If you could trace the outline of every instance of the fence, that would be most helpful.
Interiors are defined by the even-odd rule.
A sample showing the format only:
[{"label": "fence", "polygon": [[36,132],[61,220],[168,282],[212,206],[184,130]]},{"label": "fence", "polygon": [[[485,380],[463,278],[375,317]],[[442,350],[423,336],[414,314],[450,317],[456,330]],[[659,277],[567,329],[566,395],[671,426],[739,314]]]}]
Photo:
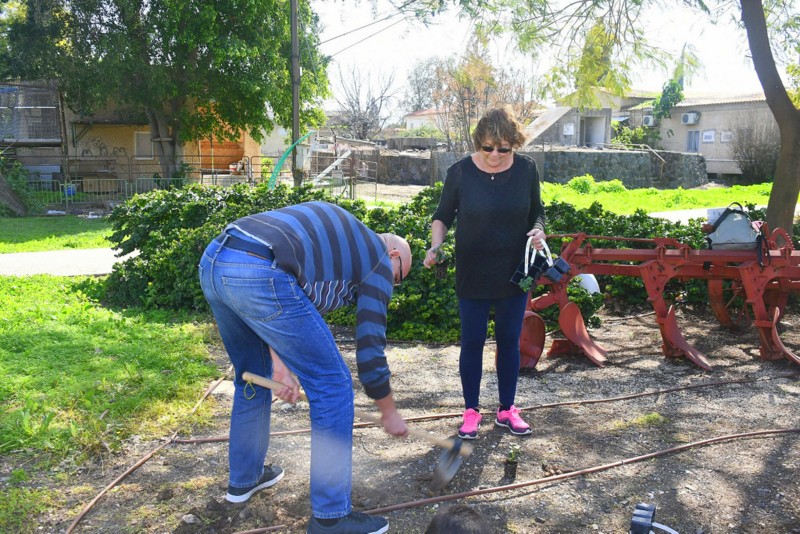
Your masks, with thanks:
[{"label": "fence", "polygon": [[[252,186],[271,179],[275,168],[272,158],[244,158],[227,169],[201,169],[199,157],[176,158],[168,168],[173,170],[170,178],[163,177],[164,170],[158,161],[113,156],[71,157],[62,158],[59,165],[52,164],[52,158],[26,156],[20,159],[29,174],[29,186],[43,204],[49,207],[66,209],[111,204],[127,200],[138,194],[158,189],[167,189],[193,183],[209,186],[229,186],[243,182]],[[356,199],[376,199],[378,179],[378,162],[364,158],[362,154],[348,154],[345,158],[332,153],[322,152],[313,154],[307,161],[303,179],[314,186],[328,189],[332,195]],[[294,183],[288,158],[276,176],[276,182]]]}]

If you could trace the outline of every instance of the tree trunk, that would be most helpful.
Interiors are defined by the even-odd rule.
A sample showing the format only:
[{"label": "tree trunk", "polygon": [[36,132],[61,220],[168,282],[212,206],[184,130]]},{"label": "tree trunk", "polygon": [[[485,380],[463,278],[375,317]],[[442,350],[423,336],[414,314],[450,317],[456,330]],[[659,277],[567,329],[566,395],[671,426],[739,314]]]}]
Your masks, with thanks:
[{"label": "tree trunk", "polygon": [[740,0],[743,21],[746,31],[755,69],[765,94],[766,100],[778,125],[781,139],[781,146],[772,189],[767,208],[767,222],[771,230],[780,227],[792,235],[794,212],[800,192],[800,113],[792,103],[780,77],[771,51],[763,5],[760,0]]},{"label": "tree trunk", "polygon": [[177,129],[170,129],[165,115],[161,111],[147,108],[146,112],[150,123],[151,137],[154,145],[154,149],[160,165],[162,178],[166,180],[170,179],[178,168],[178,160],[182,153],[182,147],[178,141],[178,134]]}]

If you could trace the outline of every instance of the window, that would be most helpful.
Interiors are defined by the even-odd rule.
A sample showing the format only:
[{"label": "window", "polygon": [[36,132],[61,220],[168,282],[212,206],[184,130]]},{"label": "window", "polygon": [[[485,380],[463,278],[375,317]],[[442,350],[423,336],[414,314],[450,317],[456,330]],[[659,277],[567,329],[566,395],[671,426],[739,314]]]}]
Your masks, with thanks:
[{"label": "window", "polygon": [[694,130],[692,131],[688,131],[687,136],[687,152],[699,152],[700,136],[700,130]]},{"label": "window", "polygon": [[715,130],[706,130],[702,132],[702,142],[707,144],[710,143],[714,143],[715,141],[715,134],[716,134]]},{"label": "window", "polygon": [[137,159],[153,159],[154,154],[153,145],[150,132],[135,132],[135,144],[134,157]]},{"label": "window", "polygon": [[720,143],[728,143],[732,141],[732,138],[733,132],[728,130],[729,131],[721,131],[720,136]]}]

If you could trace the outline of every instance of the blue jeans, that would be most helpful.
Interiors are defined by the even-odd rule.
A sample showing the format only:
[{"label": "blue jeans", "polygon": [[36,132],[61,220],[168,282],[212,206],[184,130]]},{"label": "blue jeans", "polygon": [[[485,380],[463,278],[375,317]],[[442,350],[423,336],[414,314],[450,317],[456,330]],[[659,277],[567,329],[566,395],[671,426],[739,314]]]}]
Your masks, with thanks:
[{"label": "blue jeans", "polygon": [[229,484],[235,487],[249,487],[255,485],[262,475],[269,444],[271,400],[271,390],[246,384],[241,378],[245,370],[269,378],[272,374],[272,363],[269,352],[270,345],[291,371],[296,374],[309,399],[311,426],[311,459],[310,494],[312,513],[319,518],[339,518],[351,512],[353,396],[352,378],[327,325],[299,286],[294,276],[279,269],[274,262],[226,246],[215,241],[207,247],[199,264],[199,273],[202,289],[217,322],[223,343],[235,369],[235,391],[231,416],[229,450]]},{"label": "blue jeans", "polygon": [[487,335],[489,315],[493,304],[495,309],[495,335],[498,353],[496,366],[498,382],[499,403],[508,407],[514,404],[520,364],[519,340],[528,297],[525,292],[518,295],[502,299],[459,299],[459,307],[461,322],[461,346],[459,364],[465,407],[478,409],[482,374],[483,351]]}]

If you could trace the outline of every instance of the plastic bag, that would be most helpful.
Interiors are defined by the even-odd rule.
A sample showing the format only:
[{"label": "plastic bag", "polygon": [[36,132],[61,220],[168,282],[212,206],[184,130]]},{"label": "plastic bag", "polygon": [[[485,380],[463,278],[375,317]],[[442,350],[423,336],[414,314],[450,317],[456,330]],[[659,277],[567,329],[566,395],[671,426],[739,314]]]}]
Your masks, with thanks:
[{"label": "plastic bag", "polygon": [[752,221],[739,203],[735,202],[727,207],[714,223],[711,231],[706,238],[709,249],[738,250],[754,249],[757,244],[759,233],[754,227]]}]

